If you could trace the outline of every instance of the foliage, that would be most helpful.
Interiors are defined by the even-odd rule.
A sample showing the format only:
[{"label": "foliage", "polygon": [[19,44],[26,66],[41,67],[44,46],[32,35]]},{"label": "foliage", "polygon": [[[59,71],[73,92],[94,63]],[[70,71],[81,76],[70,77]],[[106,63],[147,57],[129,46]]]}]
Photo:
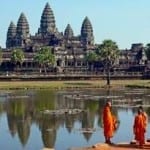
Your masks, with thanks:
[{"label": "foliage", "polygon": [[107,85],[110,85],[110,70],[117,62],[117,60],[119,56],[119,50],[117,45],[116,42],[115,42],[111,40],[104,40],[102,44],[100,45],[99,46],[97,50],[97,54],[99,58],[99,60],[103,63],[104,67],[105,71],[106,69],[107,75]]},{"label": "foliage", "polygon": [[52,50],[48,47],[42,47],[35,55],[34,60],[41,66],[39,67],[44,67],[46,73],[46,68],[51,65],[54,65],[55,61],[55,57],[53,53],[52,55]]},{"label": "foliage", "polygon": [[25,56],[24,57],[24,53],[22,49],[14,49],[12,52],[11,57],[11,61],[12,63],[17,64],[19,62],[21,65],[23,62],[23,60]]},{"label": "foliage", "polygon": [[146,55],[147,57],[149,61],[150,59],[150,43],[148,43],[145,48]]},{"label": "foliage", "polygon": [[93,51],[88,53],[85,55],[85,60],[88,62],[89,68],[92,72],[93,69],[93,66],[95,61],[97,61],[97,54]]},{"label": "foliage", "polygon": [[98,55],[100,60],[102,61],[105,67],[112,67],[117,61],[118,56],[119,58],[119,50],[117,45],[116,42],[115,42],[111,40],[104,40],[102,44],[100,45],[99,46],[97,52]]},{"label": "foliage", "polygon": [[97,60],[97,54],[94,52],[90,52],[85,55],[85,60],[89,62],[92,62]]}]

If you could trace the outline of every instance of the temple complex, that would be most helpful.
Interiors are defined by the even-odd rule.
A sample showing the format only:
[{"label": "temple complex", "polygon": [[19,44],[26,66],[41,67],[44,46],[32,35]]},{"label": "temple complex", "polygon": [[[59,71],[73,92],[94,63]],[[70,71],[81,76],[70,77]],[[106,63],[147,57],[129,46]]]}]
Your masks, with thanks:
[{"label": "temple complex", "polygon": [[[18,48],[24,50],[25,58],[22,65],[20,69],[26,71],[34,70],[34,71],[38,70],[38,66],[36,62],[34,62],[34,57],[36,52],[42,48],[40,47],[46,46],[50,47],[55,55],[56,60],[55,67],[60,68],[64,71],[68,72],[73,70],[77,72],[84,72],[88,71],[88,63],[85,59],[85,55],[90,51],[96,50],[97,46],[94,42],[94,34],[92,24],[89,18],[86,16],[83,20],[80,31],[80,35],[75,35],[72,28],[70,24],[66,25],[66,27],[62,33],[57,29],[55,17],[53,11],[47,2],[41,15],[40,26],[34,36],[30,34],[29,24],[27,18],[24,13],[21,13],[16,26],[11,20],[7,33],[6,44],[6,48],[3,52],[3,60],[1,64],[1,70],[5,71],[9,71],[13,70],[11,62],[10,63],[11,58],[11,54],[12,50]],[[120,52],[119,63],[116,70],[135,71],[139,71],[144,70],[148,63],[145,53],[143,44],[138,43],[132,45],[131,49],[127,50],[121,50]],[[98,62],[95,62],[93,71],[103,70],[99,68]]]},{"label": "temple complex", "polygon": [[50,46],[55,47],[59,46],[63,47],[67,46],[65,45],[71,43],[77,43],[76,47],[77,45],[83,48],[89,45],[89,46],[94,45],[94,38],[92,25],[88,17],[85,17],[81,29],[81,35],[77,36],[74,36],[73,31],[70,25],[71,24],[68,24],[64,32],[59,32],[56,26],[55,21],[55,17],[51,8],[49,4],[47,3],[42,13],[40,22],[40,26],[36,34],[34,35],[30,35],[29,30],[29,25],[26,16],[22,12],[18,20],[17,26],[16,28],[13,22],[11,22],[9,27],[8,29],[6,45],[7,48],[13,48],[18,47],[22,48],[26,51],[30,48],[31,51],[37,50],[37,46],[41,47],[42,46]]}]

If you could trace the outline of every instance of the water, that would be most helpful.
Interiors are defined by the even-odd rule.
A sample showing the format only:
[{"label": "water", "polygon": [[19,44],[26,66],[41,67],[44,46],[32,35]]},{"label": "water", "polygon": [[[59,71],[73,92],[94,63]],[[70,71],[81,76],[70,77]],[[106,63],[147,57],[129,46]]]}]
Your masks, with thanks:
[{"label": "water", "polygon": [[[45,147],[51,148],[55,148],[57,150],[66,150],[72,147],[88,146],[95,144],[99,142],[104,142],[103,130],[102,125],[101,119],[102,117],[101,113],[106,100],[111,98],[113,105],[113,112],[117,117],[120,122],[119,126],[112,141],[115,142],[123,142],[121,141],[130,142],[133,138],[133,131],[132,133],[134,117],[136,113],[137,106],[141,105],[145,106],[145,110],[149,117],[150,113],[150,90],[138,89],[130,90],[132,89],[120,89],[116,91],[96,90],[83,90],[54,91],[43,90],[9,91],[1,91],[0,94],[0,147],[7,150],[40,150]],[[54,110],[63,110],[65,109],[69,109],[68,113],[60,114],[54,114],[48,113]],[[147,135],[146,136],[150,138],[150,122],[148,125]],[[76,113],[72,114],[73,109],[81,110],[81,112]],[[87,127],[90,132],[86,132]]]}]

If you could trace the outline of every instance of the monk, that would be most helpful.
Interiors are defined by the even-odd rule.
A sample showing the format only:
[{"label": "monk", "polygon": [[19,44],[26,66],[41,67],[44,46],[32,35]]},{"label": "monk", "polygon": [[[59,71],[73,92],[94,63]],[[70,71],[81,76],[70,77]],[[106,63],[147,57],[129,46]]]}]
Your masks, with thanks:
[{"label": "monk", "polygon": [[144,110],[142,106],[139,106],[139,109],[141,109],[144,121],[145,127],[146,129],[147,127],[148,121],[148,117],[146,113],[145,111],[144,113]]},{"label": "monk", "polygon": [[112,144],[110,138],[112,138],[116,129],[116,125],[117,121],[115,117],[112,115],[111,110],[111,102],[109,101],[108,100],[104,108],[103,113],[103,121],[104,131],[105,143],[110,144]]},{"label": "monk", "polygon": [[146,125],[146,120],[143,114],[142,108],[141,110],[139,107],[138,112],[139,113],[135,116],[133,128],[134,133],[135,137],[135,139],[139,144],[140,148],[141,146],[142,148],[145,143],[145,137],[146,127],[147,123]]}]

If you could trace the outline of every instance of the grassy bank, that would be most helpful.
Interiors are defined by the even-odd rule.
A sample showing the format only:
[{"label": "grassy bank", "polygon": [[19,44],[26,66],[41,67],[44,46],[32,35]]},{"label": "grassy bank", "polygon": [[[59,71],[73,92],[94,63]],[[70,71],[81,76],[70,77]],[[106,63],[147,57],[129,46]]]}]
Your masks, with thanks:
[{"label": "grassy bank", "polygon": [[[77,88],[106,88],[106,81],[104,80],[92,80],[86,81],[88,80],[83,80],[81,81],[22,81],[24,82],[20,81],[2,82],[0,82],[0,89],[2,90],[7,89],[5,90],[12,89],[54,89]],[[112,80],[111,83],[111,88],[129,87],[148,88],[150,88],[150,80]]]}]

